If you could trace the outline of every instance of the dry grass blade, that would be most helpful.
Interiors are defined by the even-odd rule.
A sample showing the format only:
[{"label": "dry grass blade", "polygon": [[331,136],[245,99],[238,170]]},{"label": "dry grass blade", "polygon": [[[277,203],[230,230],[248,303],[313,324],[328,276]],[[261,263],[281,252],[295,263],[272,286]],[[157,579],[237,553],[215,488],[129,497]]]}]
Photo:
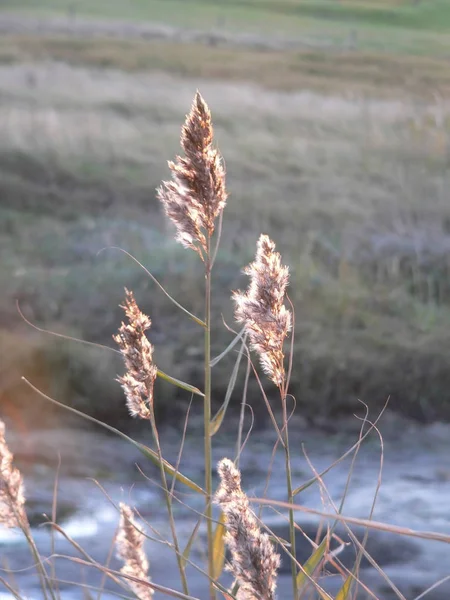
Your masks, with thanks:
[{"label": "dry grass blade", "polygon": [[22,595],[13,588],[4,578],[0,576],[0,582],[10,593],[15,599],[16,600],[23,600],[23,599]]},{"label": "dry grass blade", "polygon": [[[346,600],[350,593],[352,588],[353,582],[358,580],[359,569],[364,550],[368,539],[369,530],[366,530],[361,544],[351,573],[338,593],[338,600]],[[381,449],[380,456],[380,465],[377,483],[369,516],[369,520],[373,518],[376,503],[381,485],[382,474],[384,461],[384,448],[383,439],[375,424],[370,423],[373,427],[379,437]],[[356,459],[360,446],[358,446],[355,451],[350,468],[342,501],[338,513],[342,513],[344,503],[349,486]],[[361,426],[359,440],[362,440],[364,427],[367,421],[368,413],[368,408],[366,405],[366,413]]]},{"label": "dry grass blade", "polygon": [[[366,557],[370,564],[374,567],[400,600],[407,600],[398,588],[382,569],[378,566],[376,562],[365,549],[368,536],[368,528],[361,543],[344,520],[344,526],[351,540],[359,550],[351,573],[346,569],[348,576],[338,593],[338,597],[345,599],[351,591],[353,583],[355,582],[362,586],[366,593],[371,597],[376,599],[375,594],[364,585],[358,578],[360,561],[363,555]],[[335,505],[322,479],[318,476],[319,483],[322,490],[328,501],[337,514],[341,514],[348,489],[350,479],[356,458],[356,452],[352,463],[340,508],[338,509]],[[381,482],[381,475],[383,463],[383,453],[381,453],[380,471],[377,485],[370,513],[370,519],[372,518]],[[308,457],[304,454],[308,462],[316,477],[317,473]],[[366,419],[364,419],[360,434],[361,437],[364,424]],[[331,529],[334,529],[337,522],[336,520]]]},{"label": "dry grass blade", "polygon": [[[51,527],[65,538],[81,556],[83,556],[86,562],[81,563],[84,565],[95,566],[101,567],[96,561],[61,527],[55,523],[46,523],[45,525],[51,526]],[[119,578],[113,572],[108,572],[108,568],[101,568],[103,574],[111,578],[112,581],[124,589],[128,589],[126,585],[120,580],[120,573],[118,573]],[[78,558],[67,556],[62,557],[77,562]],[[55,553],[51,556],[54,559],[61,556]]]},{"label": "dry grass blade", "polygon": [[352,587],[355,577],[353,573],[350,573],[346,579],[343,585],[336,595],[335,600],[348,600]]},{"label": "dry grass blade", "polygon": [[[160,460],[158,455],[155,451],[141,443],[137,442],[119,430],[80,411],[72,407],[63,404],[45,394],[24,377],[21,379],[32,389],[43,398],[61,408],[98,425],[117,435],[135,446],[141,453],[152,461],[155,465],[160,466]],[[205,495],[204,491],[201,487],[178,471],[167,461],[164,458],[162,461],[163,467],[166,473],[172,476],[195,492]]]},{"label": "dry grass blade", "polygon": [[314,551],[309,558],[301,568],[297,576],[298,591],[301,593],[304,586],[306,586],[309,580],[314,574],[318,568],[323,559],[326,552],[328,548],[328,540],[326,536],[320,544]]},{"label": "dry grass blade", "polygon": [[315,477],[307,481],[306,483],[299,486],[293,491],[293,496],[297,495],[318,481],[318,478],[322,477],[351,454],[361,445],[362,441],[366,439],[371,432],[379,421],[387,407],[387,403],[380,412],[377,418],[372,425],[370,424],[369,428],[363,436],[359,438],[357,442],[352,446],[343,454],[335,461]]},{"label": "dry grass blade", "polygon": [[202,522],[204,518],[204,514],[200,514],[198,519],[189,537],[188,541],[184,550],[182,556],[183,565],[186,566],[193,544],[197,536]]},{"label": "dry grass blade", "polygon": [[130,258],[146,273],[165,295],[171,302],[191,318],[195,322],[203,327],[207,325],[200,319],[191,313],[173,298],[165,289],[152,273],[137,259],[131,254],[125,250],[119,247],[115,246],[111,246],[100,250],[98,254],[104,250],[111,249],[118,250],[122,252]]},{"label": "dry grass blade", "polygon": [[240,332],[236,334],[235,338],[232,340],[225,350],[213,359],[211,360],[210,365],[212,367],[216,366],[232,349],[239,341],[242,337],[244,335],[245,329],[246,328],[242,328]]},{"label": "dry grass blade", "polygon": [[171,384],[184,390],[201,397],[204,397],[204,393],[196,387],[189,384],[173,377],[169,375],[158,369],[157,372],[157,376]]},{"label": "dry grass blade", "polygon": [[429,593],[435,589],[436,589],[445,582],[450,580],[450,575],[443,578],[442,578],[413,599],[414,600],[421,600],[426,597]]},{"label": "dry grass blade", "polygon": [[[83,582],[64,579],[60,578],[54,581],[62,587],[75,586],[83,591],[83,598],[86,600],[93,600],[94,596],[90,593],[97,592],[97,597],[102,595],[105,591],[101,586],[97,586]],[[129,594],[121,593],[117,591],[112,591],[108,590],[108,595],[118,598],[122,600],[135,600],[136,597]],[[22,596],[19,600],[25,600]]]},{"label": "dry grass blade", "polygon": [[243,353],[245,348],[245,339],[244,339],[235,362],[229,381],[226,392],[224,401],[211,421],[210,426],[210,435],[213,436],[218,432],[222,424],[235,386]]},{"label": "dry grass blade", "polygon": [[274,507],[274,506],[314,515],[328,519],[336,519],[344,523],[351,524],[368,528],[416,538],[436,541],[450,544],[450,535],[442,534],[437,532],[419,531],[411,529],[383,523],[366,519],[362,519],[353,517],[349,517],[337,514],[333,514],[315,509],[296,504],[292,504],[282,501],[263,498],[251,498],[249,501],[256,504],[262,504]]},{"label": "dry grass blade", "polygon": [[[78,338],[42,328],[34,324],[28,319],[25,316],[20,308],[18,301],[16,304],[18,312],[25,323],[37,331],[59,338],[69,341],[73,341],[80,344],[113,352],[117,354],[121,354],[120,350],[118,350],[109,346]],[[196,387],[171,376],[159,369],[157,369],[157,377],[161,378],[175,386],[199,396],[204,397],[203,392]],[[204,326],[203,322],[190,313],[188,313],[190,317],[201,325]],[[183,309],[179,304],[178,306]]]},{"label": "dry grass blade", "polygon": [[243,444],[242,439],[244,428],[245,410],[248,405],[246,401],[247,397],[249,380],[251,371],[251,361],[250,356],[247,351],[247,363],[243,388],[242,393],[237,439],[236,444],[236,456],[235,463],[238,469],[239,467],[240,457],[243,450],[253,428],[254,420],[254,414],[250,406],[252,421]]},{"label": "dry grass blade", "polygon": [[[58,451],[58,462],[56,471],[55,476],[53,489],[52,508],[52,522],[56,522],[57,518],[57,509],[58,491],[59,477],[61,466],[61,456]],[[56,571],[54,561],[52,561],[51,565],[50,576],[53,582],[54,588],[56,594],[60,599],[60,592],[58,588],[58,583],[56,580]],[[51,554],[53,555],[55,552],[55,544],[54,531],[52,528],[51,533]]]},{"label": "dry grass blade", "polygon": [[[94,568],[115,577],[121,577],[132,583],[138,584],[142,583],[144,585],[142,581],[131,575],[126,575],[112,569],[107,568],[95,562],[90,562],[76,557],[72,557],[64,555],[56,554],[55,558],[70,560],[75,563],[80,565]],[[199,598],[185,594],[176,590],[152,582],[145,585],[153,590],[172,597],[177,598],[180,600],[200,600]]]},{"label": "dry grass blade", "polygon": [[226,531],[225,524],[226,520],[223,512],[221,512],[216,528],[214,535],[213,546],[214,579],[219,579],[222,573],[225,561],[225,537]]}]

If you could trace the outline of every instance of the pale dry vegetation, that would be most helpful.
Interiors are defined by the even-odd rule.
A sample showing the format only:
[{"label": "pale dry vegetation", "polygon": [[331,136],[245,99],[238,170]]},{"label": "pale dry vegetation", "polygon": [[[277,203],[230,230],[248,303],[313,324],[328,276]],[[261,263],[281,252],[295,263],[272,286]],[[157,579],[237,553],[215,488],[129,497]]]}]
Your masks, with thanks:
[{"label": "pale dry vegetation", "polygon": [[[444,98],[386,100],[308,92],[286,93],[245,85],[195,79],[216,109],[216,131],[227,159],[231,197],[227,215],[230,225],[224,234],[220,253],[215,310],[229,316],[221,290],[238,285],[236,267],[248,260],[251,241],[262,230],[276,230],[280,236],[280,244],[292,267],[294,304],[301,315],[298,342],[303,357],[293,378],[300,401],[314,399],[329,412],[352,404],[358,396],[380,403],[391,392],[393,406],[425,419],[448,414],[441,392],[447,385],[445,359],[449,342],[442,327],[449,315],[448,260],[450,209],[448,202],[449,108]],[[165,234],[154,196],[164,158],[176,149],[176,123],[195,87],[192,81],[158,73],[129,74],[113,70],[77,68],[58,63],[1,66],[0,75],[4,88],[1,105],[2,278],[5,283],[2,312],[18,321],[14,300],[18,297],[25,312],[38,324],[90,335],[94,341],[105,341],[110,336],[123,284],[150,287],[130,260],[114,251],[96,256],[103,246],[122,246],[155,271],[171,289],[180,289],[193,309],[202,301],[194,282],[195,264],[179,268],[179,251]],[[199,349],[188,328],[172,338],[166,328],[168,364],[188,354],[180,369],[196,373]],[[170,323],[171,313],[156,293],[148,296],[149,305]],[[219,324],[218,334],[227,336]]]},{"label": "pale dry vegetation", "polygon": [[[177,243],[198,262],[197,276],[202,275],[203,300],[193,313],[188,303],[181,304],[150,273],[146,272],[178,317],[189,319],[203,343],[203,378],[181,380],[174,363],[169,372],[162,369],[160,347],[167,345],[167,339],[150,341],[148,333],[169,326],[161,316],[152,317],[159,305],[151,306],[152,319],[140,307],[133,292],[125,288],[124,317],[113,338],[124,364],[117,379],[123,390],[130,415],[146,423],[151,445],[131,438],[114,427],[70,407],[43,392],[29,379],[22,377],[29,390],[54,407],[104,429],[127,442],[158,468],[160,500],[165,502],[168,531],[166,538],[127,503],[117,503],[100,482],[95,482],[121,516],[105,563],[99,563],[57,523],[59,468],[55,480],[51,516],[43,515],[50,535],[50,555],[44,555],[35,540],[33,526],[28,517],[23,477],[5,440],[5,423],[0,419],[0,527],[22,531],[32,559],[28,570],[35,570],[43,600],[60,600],[66,585],[88,592],[108,593],[127,598],[130,593],[140,600],[151,600],[154,593],[186,600],[199,600],[189,592],[194,568],[202,578],[200,598],[235,600],[275,600],[283,560],[289,572],[293,600],[306,596],[323,600],[347,600],[366,597],[379,598],[362,579],[362,558],[368,559],[372,571],[385,581],[382,589],[400,600],[406,600],[402,592],[365,549],[371,530],[440,543],[450,543],[448,534],[416,530],[373,520],[383,469],[383,441],[377,425],[383,410],[374,422],[368,420],[367,406],[355,444],[319,473],[304,450],[313,477],[300,483],[292,462],[291,419],[298,408],[291,383],[298,377],[298,361],[292,353],[298,349],[304,361],[304,338],[299,348],[287,342],[294,339],[295,321],[294,304],[286,293],[291,282],[291,272],[269,234],[259,234],[253,261],[242,272],[248,277],[244,291],[219,289],[235,305],[228,329],[234,339],[219,355],[215,355],[217,325],[213,326],[216,308],[211,301],[215,271],[224,267],[218,259],[223,215],[229,200],[224,161],[216,145],[209,109],[198,90],[180,133],[181,151],[169,165],[172,179],[161,182],[156,195]],[[254,410],[248,407],[251,380],[259,390],[259,412],[268,412],[275,435],[262,498],[252,498],[242,487],[239,465],[249,437],[254,434]],[[369,435],[376,433],[381,459],[372,502],[366,518],[356,518],[343,513],[359,449]],[[182,432],[178,434],[178,453],[175,465],[166,459],[156,406],[165,400],[154,384],[160,379],[192,399]],[[222,458],[216,467],[220,481],[213,479],[213,448],[217,447],[217,434],[224,424],[242,358],[247,366],[234,447],[226,452],[235,459]],[[203,429],[194,433],[196,445],[203,438],[202,466],[192,479],[185,474],[182,461],[193,402],[203,419]],[[159,571],[153,574],[145,549],[146,541],[171,550],[177,565],[164,580]],[[228,374],[227,395],[216,413],[213,402],[216,367],[227,355],[236,366]],[[68,582],[57,574],[61,560],[103,575],[99,586],[91,585],[85,577]],[[351,458],[348,475],[341,483],[339,504],[330,494],[322,477],[347,458]],[[285,482],[282,500],[267,498],[277,452],[282,456]],[[270,508],[286,526],[287,541],[277,535],[262,521],[262,510]],[[4,566],[0,583],[17,600],[25,598],[14,577],[15,571]],[[299,494],[314,485],[318,486],[323,509],[311,508],[299,503]],[[297,523],[297,511],[307,513],[318,527],[311,538]],[[300,562],[296,548],[299,537],[310,543],[308,560]],[[448,580],[447,576],[420,590],[416,600],[432,592]],[[59,552],[56,545],[62,535],[78,556]],[[349,567],[339,557],[350,544],[356,553]],[[191,519],[184,523],[176,509],[178,504],[191,512]],[[332,571],[336,593],[327,591]],[[393,550],[393,561],[401,561],[400,547]],[[358,537],[350,526],[362,527],[363,535]],[[151,483],[155,482],[139,466],[139,472]],[[199,510],[193,510],[192,495],[198,499]],[[186,542],[186,527],[193,526]],[[91,455],[88,469],[96,459]],[[263,389],[270,386],[269,398]]]}]

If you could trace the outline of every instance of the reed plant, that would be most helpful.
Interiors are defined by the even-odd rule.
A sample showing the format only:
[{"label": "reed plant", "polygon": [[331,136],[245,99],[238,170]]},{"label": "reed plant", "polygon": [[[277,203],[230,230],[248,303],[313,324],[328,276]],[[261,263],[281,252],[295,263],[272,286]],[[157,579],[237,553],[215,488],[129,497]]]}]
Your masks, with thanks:
[{"label": "reed plant", "polygon": [[[147,534],[134,508],[124,503],[118,507],[118,532],[115,539],[116,555],[124,563],[119,572],[99,563],[71,540],[83,557],[76,562],[99,570],[119,586],[121,598],[130,593],[141,600],[149,600],[156,592],[185,600],[191,600],[187,567],[193,567],[205,576],[210,600],[220,596],[228,600],[271,600],[275,599],[281,556],[291,564],[293,600],[311,596],[324,600],[344,600],[358,597],[358,589],[370,598],[376,596],[359,581],[360,562],[363,556],[370,560],[364,545],[351,531],[350,524],[419,537],[428,537],[449,544],[450,536],[414,532],[372,521],[372,511],[367,520],[342,517],[343,502],[336,507],[328,497],[333,512],[308,509],[296,503],[296,496],[314,483],[320,485],[324,499],[328,496],[322,477],[335,464],[294,488],[289,439],[289,422],[296,404],[288,392],[292,369],[293,309],[287,294],[289,272],[270,237],[263,233],[257,242],[255,260],[243,270],[249,278],[248,290],[232,292],[236,321],[240,326],[228,347],[217,357],[211,358],[211,302],[213,271],[219,247],[223,213],[227,200],[224,162],[215,144],[210,110],[198,91],[180,134],[183,155],[168,163],[173,179],[162,183],[157,194],[167,216],[175,228],[177,240],[188,250],[194,251],[204,267],[204,313],[200,316],[192,314],[156,282],[167,298],[177,306],[184,317],[192,319],[204,334],[204,384],[202,390],[161,371],[155,361],[155,349],[146,335],[153,322],[139,307],[132,291],[126,289],[123,307],[125,318],[113,338],[124,361],[125,373],[117,378],[123,389],[130,416],[149,422],[153,442],[151,447],[136,441],[110,426],[69,407],[64,408],[104,427],[130,442],[158,467],[166,506],[171,538],[167,543],[175,553],[179,582],[158,581],[157,573],[153,574],[144,549]],[[285,459],[286,491],[285,501],[249,497],[242,488],[239,460],[245,446],[244,431],[246,398],[244,386],[235,457],[222,459],[217,466],[219,485],[214,490],[212,448],[214,437],[223,424],[243,356],[247,358],[246,383],[252,372],[260,384],[263,405],[267,410]],[[154,385],[159,377],[203,400],[204,481],[194,481],[164,458],[156,416]],[[40,556],[26,514],[22,475],[13,465],[13,457],[6,443],[4,423],[0,423],[0,521],[3,526],[20,528],[28,542],[40,580],[43,598],[60,599],[58,579],[53,562]],[[326,535],[318,544],[311,540],[311,557],[302,564],[296,558],[296,535],[299,530],[295,515],[299,509],[327,519]],[[204,508],[193,528],[187,545],[182,546],[173,505],[180,501],[177,485],[203,497]],[[219,410],[212,415],[212,368],[229,353],[236,353],[236,361],[224,401]],[[343,524],[357,550],[354,566],[349,570],[339,559],[339,550],[330,550],[337,523]],[[263,524],[257,504],[287,512],[289,540],[280,539]],[[334,599],[321,585],[321,577],[330,563],[342,575],[342,585]],[[273,410],[262,385],[259,370],[252,360],[253,354],[258,357],[262,371],[277,391],[279,410]],[[364,419],[359,439],[337,462],[351,455],[355,458],[361,444],[370,432],[377,431],[376,424]],[[204,529],[206,566],[196,564],[190,551]],[[15,598],[21,597],[13,584],[1,577],[3,584]],[[232,574],[233,584],[225,586],[222,576],[225,569]],[[51,516],[50,527],[68,537]],[[57,400],[47,397],[49,401],[62,406]],[[386,580],[395,591],[395,585],[385,576]],[[372,560],[373,568],[381,570]]]}]

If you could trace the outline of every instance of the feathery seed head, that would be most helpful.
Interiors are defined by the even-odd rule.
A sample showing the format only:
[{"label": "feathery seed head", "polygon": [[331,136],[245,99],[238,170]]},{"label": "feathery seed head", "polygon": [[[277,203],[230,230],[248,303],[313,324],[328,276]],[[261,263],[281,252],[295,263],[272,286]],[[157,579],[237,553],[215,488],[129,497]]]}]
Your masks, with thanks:
[{"label": "feathery seed head", "polygon": [[24,506],[25,502],[24,493],[24,488],[22,476],[19,470],[13,466],[13,456],[9,449],[5,439],[5,424],[0,420],[0,524],[8,528],[20,527],[27,522],[27,519]]},{"label": "feathery seed head", "polygon": [[243,272],[250,277],[250,283],[248,289],[245,293],[238,291],[233,293],[233,298],[235,302],[235,316],[237,321],[244,324],[250,339],[252,349],[258,353],[263,370],[277,386],[281,386],[285,380],[283,344],[286,337],[291,328],[291,313],[284,305],[286,290],[289,280],[289,268],[281,264],[281,255],[275,251],[275,244],[267,235],[261,234],[257,246],[255,261],[246,267]]},{"label": "feathery seed head", "polygon": [[[118,534],[116,539],[117,553],[119,559],[123,560],[124,565],[121,569],[121,573],[138,579],[144,582],[150,582],[148,574],[149,564],[143,548],[145,537],[143,533],[138,527],[134,518],[132,509],[124,503],[120,503],[120,520]],[[140,584],[131,580],[126,580],[129,586],[140,600],[150,600],[153,595],[153,589],[148,586]]]},{"label": "feathery seed head", "polygon": [[173,181],[163,182],[157,193],[166,213],[177,229],[176,239],[186,247],[192,248],[202,256],[202,250],[206,252],[207,247],[206,236],[213,235],[215,219],[221,214],[226,203],[225,172],[220,153],[213,146],[213,131],[210,110],[198,91],[181,132],[181,145],[185,153],[184,157],[177,156],[174,162],[168,162]]},{"label": "feathery seed head", "polygon": [[128,320],[126,325],[123,321],[117,335],[113,336],[114,341],[118,344],[126,366],[126,372],[124,376],[118,378],[126,395],[128,408],[132,417],[137,416],[143,419],[149,419],[152,411],[154,382],[157,376],[157,369],[153,362],[153,347],[145,335],[145,331],[151,327],[151,321],[149,317],[141,312],[131,291],[125,289],[126,297],[125,303],[122,307]]},{"label": "feathery seed head", "polygon": [[232,557],[230,569],[240,586],[240,598],[247,600],[273,600],[275,596],[277,573],[280,563],[280,557],[275,551],[268,535],[261,532],[254,514],[250,509],[248,498],[242,490],[240,472],[229,459],[222,459],[218,465],[218,471],[221,479],[221,483],[216,493],[215,500],[220,506],[226,517],[226,533],[225,540],[230,549]]}]

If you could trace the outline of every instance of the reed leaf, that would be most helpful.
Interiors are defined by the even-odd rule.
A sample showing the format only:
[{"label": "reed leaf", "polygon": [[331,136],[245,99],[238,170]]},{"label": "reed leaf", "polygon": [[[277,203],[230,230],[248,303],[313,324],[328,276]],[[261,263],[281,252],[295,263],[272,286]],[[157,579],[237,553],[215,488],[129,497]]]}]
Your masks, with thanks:
[{"label": "reed leaf", "polygon": [[[145,456],[151,460],[155,465],[160,466],[161,463],[157,453],[143,444],[134,440],[119,430],[99,420],[76,409],[63,404],[47,395],[37,388],[29,381],[24,377],[21,378],[26,384],[43,398],[52,403],[66,410],[100,426],[106,429],[132,444]],[[185,485],[195,492],[205,495],[205,491],[201,487],[178,471],[167,461],[163,458],[162,463],[165,472],[171,476],[175,476],[176,480]]]},{"label": "reed leaf", "polygon": [[219,579],[222,573],[224,565],[225,559],[225,535],[226,531],[225,524],[225,516],[223,512],[221,512],[216,528],[214,535],[213,542],[213,564],[214,568],[213,571],[215,579]]},{"label": "reed leaf", "polygon": [[327,548],[328,542],[326,536],[320,544],[314,551],[304,565],[302,570],[300,570],[297,576],[297,583],[299,591],[309,582],[309,578],[311,578],[318,567],[323,558]]},{"label": "reed leaf", "polygon": [[225,398],[223,403],[211,421],[210,426],[210,435],[212,436],[216,434],[220,428],[226,413],[237,378],[238,373],[240,364],[242,357],[245,344],[243,341],[229,381],[226,392]]},{"label": "reed leaf", "polygon": [[204,394],[196,387],[175,378],[169,375],[158,369],[157,372],[157,376],[166,381],[180,388],[199,396],[204,397]]},{"label": "reed leaf", "polygon": [[351,590],[352,584],[354,580],[354,578],[353,574],[349,574],[340,590],[339,591],[335,598],[335,600],[347,600],[349,597]]}]

